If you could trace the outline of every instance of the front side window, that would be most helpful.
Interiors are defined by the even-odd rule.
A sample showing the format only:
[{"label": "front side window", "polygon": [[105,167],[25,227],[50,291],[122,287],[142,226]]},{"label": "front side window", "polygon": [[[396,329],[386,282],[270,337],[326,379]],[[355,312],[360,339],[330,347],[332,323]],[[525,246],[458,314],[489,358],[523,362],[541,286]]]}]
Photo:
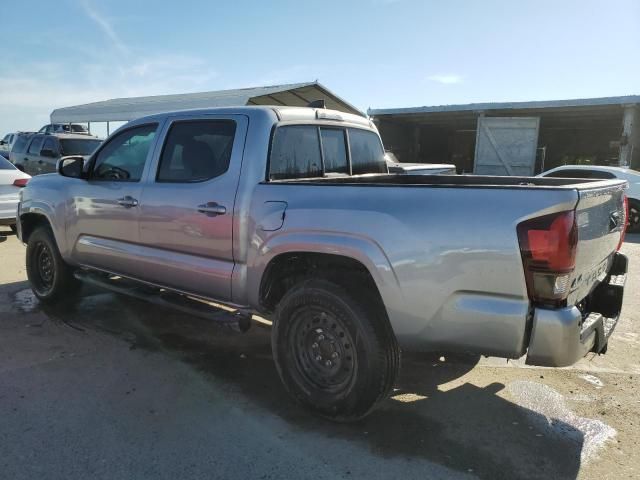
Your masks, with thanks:
[{"label": "front side window", "polygon": [[321,128],[320,130],[323,156],[325,173],[334,173],[349,174],[349,169],[346,146],[345,133],[343,129]]},{"label": "front side window", "polygon": [[219,176],[225,173],[229,168],[236,128],[235,122],[230,120],[199,120],[176,122],[170,129],[161,155],[157,177],[157,182],[196,182],[205,181]]},{"label": "front side window", "polygon": [[348,129],[352,168],[353,175],[371,173],[386,173],[388,172],[383,149],[380,139],[374,132],[352,128]]},{"label": "front side window", "polygon": [[61,139],[60,142],[62,154],[66,156],[77,155],[85,156],[90,155],[99,147],[102,142],[100,140],[86,139]]},{"label": "front side window", "polygon": [[113,181],[139,181],[142,176],[147,157],[155,135],[157,124],[140,126],[125,130],[111,139],[97,155],[91,176],[92,180]]},{"label": "front side window", "polygon": [[44,137],[40,136],[36,136],[32,141],[30,145],[28,150],[28,154],[39,155],[43,145]]},{"label": "front side window", "polygon": [[274,134],[270,158],[270,171],[269,178],[274,180],[281,179],[310,178],[322,176],[322,162],[317,127],[309,125],[298,125],[294,126],[284,126],[277,128]]}]

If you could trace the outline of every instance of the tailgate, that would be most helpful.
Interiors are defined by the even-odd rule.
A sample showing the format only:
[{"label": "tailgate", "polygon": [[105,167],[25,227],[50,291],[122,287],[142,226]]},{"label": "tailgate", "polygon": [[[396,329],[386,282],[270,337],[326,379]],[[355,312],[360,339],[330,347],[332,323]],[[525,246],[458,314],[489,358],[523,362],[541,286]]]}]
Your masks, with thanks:
[{"label": "tailgate", "polygon": [[576,253],[575,266],[571,279],[571,287],[568,301],[569,305],[575,304],[585,298],[606,276],[610,268],[623,232],[625,219],[624,206],[625,181],[609,180],[588,184],[583,184],[577,187],[579,198],[576,210],[576,223],[578,231],[578,241]]}]

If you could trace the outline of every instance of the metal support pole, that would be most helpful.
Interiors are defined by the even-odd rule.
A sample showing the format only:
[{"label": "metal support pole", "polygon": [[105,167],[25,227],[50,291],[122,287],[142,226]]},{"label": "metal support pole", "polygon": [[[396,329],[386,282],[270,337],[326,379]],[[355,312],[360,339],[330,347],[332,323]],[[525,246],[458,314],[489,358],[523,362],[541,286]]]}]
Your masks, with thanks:
[{"label": "metal support pole", "polygon": [[109,121],[106,122],[107,130],[107,136],[111,135],[110,134],[110,125]]},{"label": "metal support pole", "polygon": [[623,115],[622,133],[620,141],[619,166],[626,167],[630,166],[633,153],[634,127],[634,123],[636,122],[635,115],[636,110],[635,105],[625,105]]}]

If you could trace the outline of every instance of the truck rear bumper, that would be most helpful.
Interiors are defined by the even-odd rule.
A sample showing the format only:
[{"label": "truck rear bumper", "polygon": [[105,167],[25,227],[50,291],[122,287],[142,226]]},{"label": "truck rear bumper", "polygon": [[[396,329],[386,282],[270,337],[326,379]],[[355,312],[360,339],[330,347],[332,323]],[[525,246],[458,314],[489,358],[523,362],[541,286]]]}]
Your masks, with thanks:
[{"label": "truck rear bumper", "polygon": [[534,308],[533,322],[526,363],[532,365],[560,367],[573,364],[589,352],[602,353],[606,351],[608,341],[619,319],[622,306],[627,269],[627,257],[617,252],[607,278],[584,300],[585,314],[576,306],[557,309]]}]

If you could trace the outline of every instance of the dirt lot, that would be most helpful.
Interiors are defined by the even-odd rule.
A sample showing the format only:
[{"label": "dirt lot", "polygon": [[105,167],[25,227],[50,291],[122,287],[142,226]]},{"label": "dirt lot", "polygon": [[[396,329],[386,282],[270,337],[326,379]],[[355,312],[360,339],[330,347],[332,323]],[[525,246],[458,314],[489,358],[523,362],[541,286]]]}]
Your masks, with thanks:
[{"label": "dirt lot", "polygon": [[25,280],[24,247],[10,234],[0,245],[0,478],[14,479],[249,478],[333,479],[340,478],[487,478],[568,478],[601,479],[640,478],[639,432],[640,379],[640,236],[630,237],[622,250],[631,257],[623,317],[611,341],[608,355],[588,357],[569,369],[526,368],[520,362],[434,355],[406,355],[395,395],[367,419],[355,425],[336,425],[313,418],[290,402],[279,382],[270,354],[268,326],[257,323],[248,334],[237,334],[215,324],[101,291],[88,291],[79,305],[55,309],[43,308],[34,299]]}]

